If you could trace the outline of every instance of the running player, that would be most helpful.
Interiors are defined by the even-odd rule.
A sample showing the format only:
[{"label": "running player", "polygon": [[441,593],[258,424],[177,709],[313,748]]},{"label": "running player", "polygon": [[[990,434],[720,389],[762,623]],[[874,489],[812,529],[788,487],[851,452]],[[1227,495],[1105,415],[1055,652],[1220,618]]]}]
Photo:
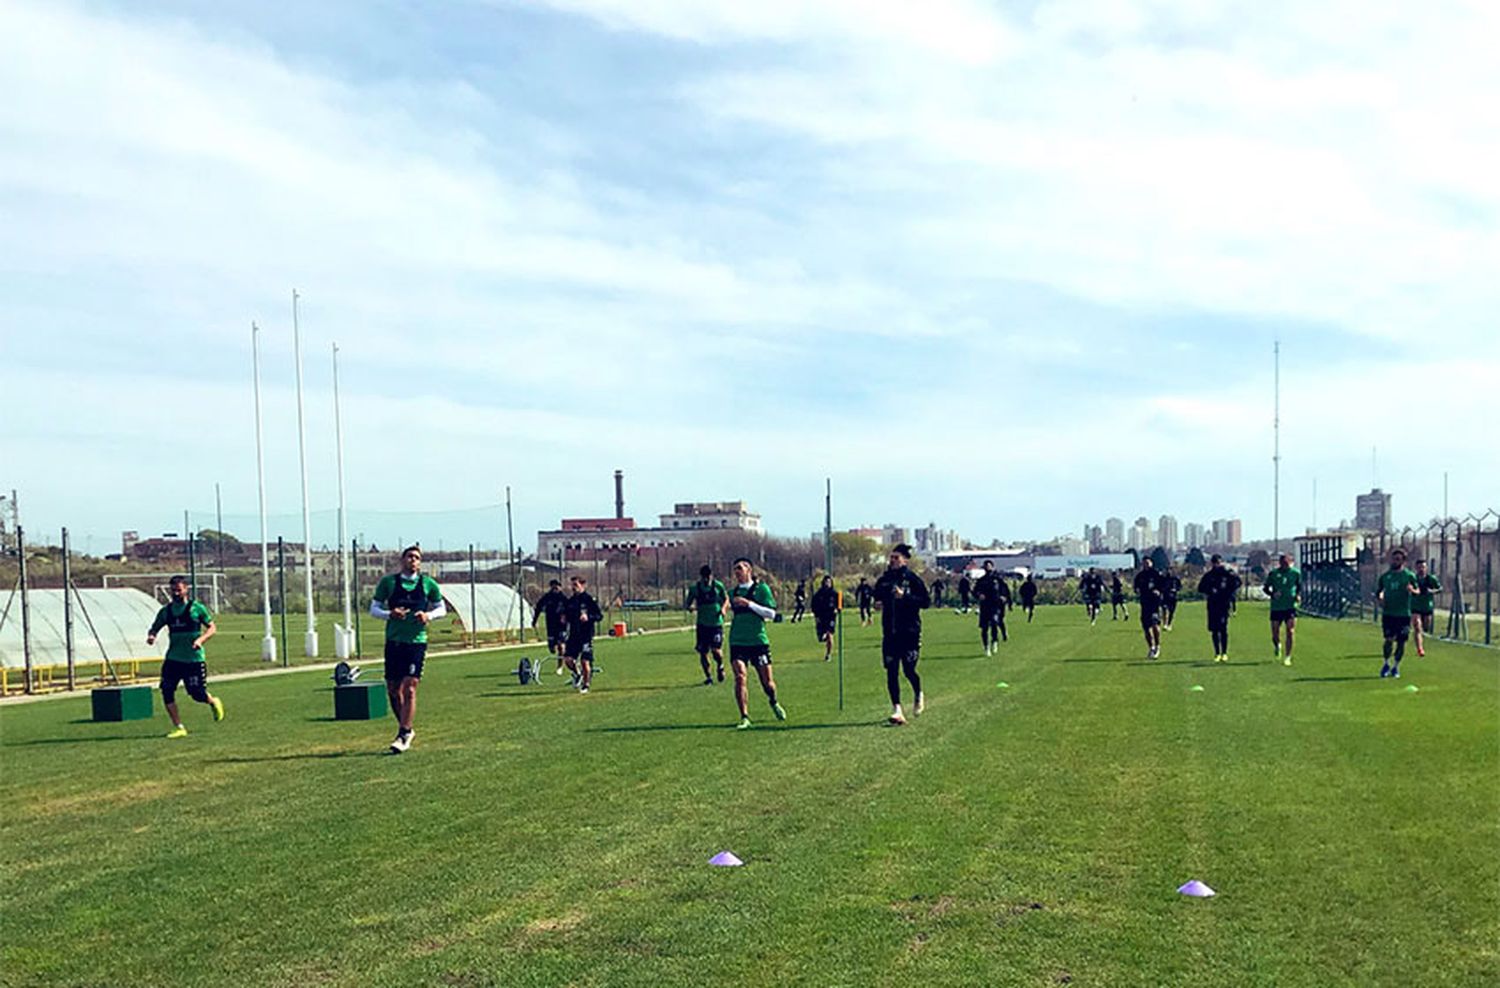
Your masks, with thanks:
[{"label": "running player", "polygon": [[[1262,589],[1270,598],[1270,619],[1274,656],[1282,659],[1283,665],[1291,666],[1296,622],[1296,607],[1300,600],[1301,575],[1299,570],[1291,566],[1290,555],[1283,553],[1278,556],[1278,567],[1268,572]],[[1284,624],[1286,629],[1286,643],[1284,656],[1281,648],[1280,629]]]},{"label": "running player", "polygon": [[1169,568],[1160,574],[1162,586],[1163,614],[1163,622],[1165,630],[1171,631],[1182,583],[1180,578]]},{"label": "running player", "polygon": [[1413,631],[1418,657],[1425,656],[1423,635],[1433,633],[1435,602],[1434,594],[1443,590],[1436,576],[1428,573],[1428,564],[1426,560],[1418,560],[1415,565],[1415,574],[1417,579],[1418,591],[1412,600]]},{"label": "running player", "polygon": [[589,694],[594,668],[593,641],[597,625],[603,619],[603,613],[596,599],[587,592],[587,579],[579,573],[570,578],[572,592],[568,598],[566,607],[567,635],[565,642],[565,660],[569,668],[574,674],[574,684],[581,695]]},{"label": "running player", "polygon": [[1200,579],[1197,590],[1205,598],[1207,609],[1207,622],[1213,645],[1215,662],[1228,662],[1229,620],[1234,601],[1241,583],[1237,574],[1223,565],[1222,556],[1216,553],[1212,555],[1209,568]]},{"label": "running player", "polygon": [[904,673],[913,690],[913,715],[919,715],[925,710],[925,699],[917,671],[921,642],[921,610],[931,605],[926,584],[908,567],[912,549],[903,543],[895,546],[889,556],[887,571],[877,581],[875,595],[882,605],[882,656],[886,671],[888,690],[892,705],[891,725],[906,724],[901,705],[900,675]]},{"label": "running player", "polygon": [[146,641],[148,645],[154,644],[158,632],[165,627],[169,633],[169,647],[162,662],[159,686],[165,707],[174,728],[165,736],[173,739],[185,737],[188,732],[181,720],[175,698],[177,685],[183,685],[192,699],[211,706],[214,722],[223,721],[224,707],[222,701],[208,692],[204,643],[216,633],[216,625],[208,609],[190,596],[188,578],[174,575],[169,582],[170,602],[160,609],[149,629]]},{"label": "running player", "polygon": [[1112,620],[1118,619],[1129,620],[1127,597],[1124,586],[1118,571],[1115,571],[1112,575],[1110,590],[1112,607]]},{"label": "running player", "polygon": [[798,623],[802,619],[806,612],[807,596],[805,580],[799,580],[794,592],[794,613],[790,619],[791,623]]},{"label": "running player", "polygon": [[869,626],[873,621],[873,588],[869,583],[867,577],[861,576],[855,591],[862,626]]},{"label": "running player", "polygon": [[970,609],[972,586],[967,570],[960,577],[957,586],[958,595],[962,613],[968,613]]},{"label": "running player", "polygon": [[384,675],[391,707],[398,724],[398,732],[390,747],[391,754],[403,753],[410,748],[414,734],[413,725],[418,685],[422,675],[428,639],[427,630],[429,623],[446,615],[446,605],[436,582],[421,573],[422,553],[420,547],[413,545],[403,550],[401,571],[383,577],[376,586],[370,608],[370,615],[385,622]]},{"label": "running player", "polygon": [[1155,570],[1153,561],[1148,556],[1134,579],[1133,587],[1138,597],[1140,608],[1140,622],[1148,649],[1147,658],[1153,660],[1159,657],[1160,649],[1162,591],[1161,575]]},{"label": "running player", "polygon": [[1102,604],[1102,598],[1104,587],[1102,578],[1095,570],[1091,569],[1080,578],[1079,589],[1084,601],[1091,625],[1095,623]]},{"label": "running player", "polygon": [[1037,586],[1032,576],[1029,573],[1019,589],[1019,596],[1021,604],[1027,615],[1027,623],[1031,623],[1033,617],[1038,590]]},{"label": "running player", "polygon": [[1419,590],[1416,574],[1406,567],[1406,552],[1400,548],[1393,548],[1390,554],[1390,567],[1379,578],[1377,597],[1382,609],[1383,661],[1380,677],[1400,678],[1399,664],[1404,655],[1405,647],[1413,623],[1412,610],[1412,598]]},{"label": "running player", "polygon": [[776,621],[775,600],[768,585],[755,578],[752,563],[748,558],[742,557],[734,562],[733,571],[736,582],[730,601],[733,616],[730,631],[730,658],[735,680],[735,695],[740,715],[737,729],[743,730],[751,727],[748,710],[747,667],[753,666],[776,719],[786,720],[786,710],[778,703],[776,685],[772,676],[770,640],[765,628],[766,621]]},{"label": "running player", "polygon": [[973,590],[978,606],[981,641],[986,657],[994,654],[1001,639],[1006,637],[1004,623],[1004,608],[1010,599],[1010,591],[1002,577],[995,571],[993,562],[987,559],[983,565],[983,575],[974,583]]},{"label": "running player", "polygon": [[712,685],[714,680],[710,673],[708,657],[711,652],[715,660],[718,682],[724,681],[723,626],[728,609],[728,594],[722,582],[713,578],[712,567],[706,564],[700,568],[700,579],[688,590],[685,609],[696,609],[695,646],[704,676],[703,685]]},{"label": "running player", "polygon": [[939,608],[943,606],[946,583],[940,578],[933,580],[930,586],[931,595],[934,607]]},{"label": "running player", "polygon": [[556,674],[562,675],[564,665],[564,645],[566,634],[565,608],[567,597],[562,593],[560,580],[552,579],[549,584],[549,591],[539,598],[534,606],[533,629],[539,620],[545,617],[547,646],[548,651],[556,656]]},{"label": "running player", "polygon": [[840,606],[838,591],[834,589],[832,577],[825,575],[821,581],[820,587],[811,597],[811,610],[815,618],[815,627],[817,640],[825,644],[825,661],[831,660],[833,646],[836,629],[837,616]]}]

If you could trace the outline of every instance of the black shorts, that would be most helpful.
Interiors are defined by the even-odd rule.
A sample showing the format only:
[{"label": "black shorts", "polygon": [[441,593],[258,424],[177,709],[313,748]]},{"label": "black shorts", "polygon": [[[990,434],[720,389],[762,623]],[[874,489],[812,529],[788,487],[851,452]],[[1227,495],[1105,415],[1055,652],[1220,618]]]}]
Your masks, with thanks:
[{"label": "black shorts", "polygon": [[769,644],[740,645],[730,644],[730,657],[732,662],[742,663],[757,668],[763,668],[769,666],[772,662]]},{"label": "black shorts", "polygon": [[723,643],[723,629],[722,625],[707,626],[703,625],[697,625],[695,631],[695,650],[700,654],[706,654],[712,651],[721,651]]},{"label": "black shorts", "polygon": [[1411,628],[1411,616],[1404,616],[1382,615],[1382,627],[1383,637],[1388,640],[1404,641],[1408,638]]},{"label": "black shorts", "polygon": [[547,646],[549,651],[555,651],[565,643],[567,636],[565,626],[554,629],[549,627],[547,631]]},{"label": "black shorts", "polygon": [[1279,610],[1273,608],[1270,613],[1270,619],[1272,623],[1287,621],[1295,619],[1297,613],[1295,608]]},{"label": "black shorts", "polygon": [[1161,624],[1161,616],[1159,610],[1155,608],[1148,608],[1143,606],[1140,610],[1139,618],[1142,629],[1146,629]]},{"label": "black shorts", "polygon": [[1207,621],[1208,629],[1212,632],[1222,632],[1227,630],[1230,617],[1230,608],[1226,605],[1222,607],[1210,605],[1207,612]]},{"label": "black shorts", "polygon": [[592,662],[594,657],[593,653],[592,636],[571,636],[565,641],[564,654],[566,658],[577,660]]},{"label": "black shorts", "polygon": [[1175,610],[1178,603],[1178,598],[1175,596],[1169,596],[1163,598],[1163,605],[1166,610]]},{"label": "black shorts", "polygon": [[909,666],[914,666],[920,658],[920,643],[912,643],[908,641],[882,642],[882,661],[885,666],[889,667],[898,663]]},{"label": "black shorts", "polygon": [[406,678],[420,679],[422,675],[427,647],[427,643],[408,643],[386,640],[384,650],[384,677],[387,682],[398,682]]},{"label": "black shorts", "polygon": [[1113,594],[1111,597],[1112,606],[1121,606],[1127,604],[1127,597],[1123,594]]},{"label": "black shorts", "polygon": [[1097,607],[1101,606],[1101,597],[1091,595],[1084,598],[1086,606],[1098,608]]},{"label": "black shorts", "polygon": [[820,617],[816,617],[815,622],[816,639],[820,641],[826,637],[830,637],[834,635],[836,630],[836,617],[830,617],[826,618]]},{"label": "black shorts", "polygon": [[980,628],[995,627],[1002,623],[1004,613],[1003,608],[997,605],[982,605],[979,611],[979,624]]},{"label": "black shorts", "polygon": [[166,703],[175,702],[176,689],[179,684],[183,685],[190,697],[200,702],[207,702],[207,681],[206,662],[187,662],[167,659],[162,662],[159,688]]}]

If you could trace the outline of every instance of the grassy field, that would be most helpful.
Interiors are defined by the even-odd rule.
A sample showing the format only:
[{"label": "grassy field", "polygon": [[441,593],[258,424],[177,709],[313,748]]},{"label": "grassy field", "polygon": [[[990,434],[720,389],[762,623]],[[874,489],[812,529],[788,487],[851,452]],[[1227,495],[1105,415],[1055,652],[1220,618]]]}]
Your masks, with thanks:
[{"label": "grassy field", "polygon": [[[846,708],[838,710],[836,669],[815,656],[811,623],[775,627],[776,673],[791,720],[777,725],[754,695],[755,730],[736,733],[728,686],[701,687],[685,633],[603,643],[596,691],[581,698],[549,674],[542,687],[515,683],[516,652],[435,659],[423,684],[413,751],[386,756],[392,722],[333,722],[326,678],[302,673],[222,684],[229,717],[217,726],[194,705],[186,740],[164,741],[165,720],[94,725],[82,698],[0,708],[0,881],[3,885],[0,980],[11,985],[907,985],[1478,985],[1500,980],[1500,654],[1437,643],[1396,682],[1377,680],[1379,642],[1369,626],[1304,620],[1294,667],[1269,661],[1264,608],[1247,604],[1234,621],[1235,662],[1213,666],[1199,606],[1185,606],[1158,662],[1146,663],[1135,624],[1086,625],[1080,608],[1045,608],[992,659],[980,656],[972,617],[932,614],[922,666],[930,712],[906,728],[888,728],[875,629],[848,628]],[[1214,900],[1183,899],[1174,889],[1195,877],[1220,891]],[[711,869],[706,859],[727,848],[747,861],[742,869]]]}]

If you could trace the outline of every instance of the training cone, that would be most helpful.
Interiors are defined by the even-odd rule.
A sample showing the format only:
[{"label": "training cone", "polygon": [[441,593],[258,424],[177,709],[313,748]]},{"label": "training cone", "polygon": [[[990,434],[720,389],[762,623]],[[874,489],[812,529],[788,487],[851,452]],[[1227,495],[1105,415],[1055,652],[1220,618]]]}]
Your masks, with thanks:
[{"label": "training cone", "polygon": [[1189,691],[1196,692],[1203,692],[1205,688],[1201,685],[1195,684],[1189,688]]},{"label": "training cone", "polygon": [[1405,692],[1418,692],[1419,688],[1414,684],[1410,684],[1405,687]]},{"label": "training cone", "polygon": [[1002,681],[1002,682],[997,683],[997,688],[1004,689],[1010,688],[1010,684],[1006,682]]},{"label": "training cone", "polygon": [[709,864],[714,866],[727,867],[741,866],[744,862],[731,852],[726,850],[715,855],[709,859]]},{"label": "training cone", "polygon": [[1216,895],[1214,890],[1202,882],[1196,879],[1188,882],[1181,886],[1177,891],[1181,894],[1186,896],[1203,898],[1212,897]]}]

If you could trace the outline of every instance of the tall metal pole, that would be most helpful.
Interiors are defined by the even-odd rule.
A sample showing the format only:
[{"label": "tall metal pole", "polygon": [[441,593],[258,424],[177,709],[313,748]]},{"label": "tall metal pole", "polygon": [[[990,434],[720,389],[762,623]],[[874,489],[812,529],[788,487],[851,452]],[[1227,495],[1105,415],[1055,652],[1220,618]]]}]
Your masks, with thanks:
[{"label": "tall metal pole", "polygon": [[185,511],[184,516],[186,539],[188,569],[190,592],[193,599],[197,599],[195,537],[188,520],[189,514]]},{"label": "tall metal pole", "polygon": [[33,657],[31,649],[28,580],[26,552],[23,529],[16,525],[17,555],[19,567],[19,583],[21,602],[22,632],[25,673],[25,692],[29,694],[35,692]]},{"label": "tall metal pole", "polygon": [[257,472],[260,531],[262,589],[263,633],[261,644],[261,657],[263,661],[272,662],[276,660],[277,645],[272,626],[269,568],[268,533],[264,463],[262,410],[260,388],[259,339],[260,330],[252,321],[252,351]]},{"label": "tall metal pole", "polygon": [[[831,478],[826,478],[825,483],[825,568],[831,578],[833,575],[833,558],[831,536]],[[839,687],[838,694],[839,709],[844,710],[844,657],[842,616],[844,608],[840,607],[837,614],[838,683]]]},{"label": "tall metal pole", "polygon": [[1274,343],[1274,409],[1273,428],[1274,438],[1273,461],[1273,538],[1276,554],[1280,553],[1279,502],[1279,468],[1280,464],[1279,445],[1279,338]]},{"label": "tall metal pole", "polygon": [[284,667],[289,666],[289,658],[287,620],[285,576],[285,546],[284,537],[278,535],[278,583],[282,660]]},{"label": "tall metal pole", "polygon": [[298,310],[299,293],[293,289],[292,304],[297,395],[296,396],[304,542],[304,587],[305,591],[307,624],[304,641],[306,657],[313,658],[318,656],[318,637],[314,613],[311,534],[310,529],[304,412],[302,356]]},{"label": "tall metal pole", "polygon": [[[519,597],[521,591],[516,578],[516,565],[514,545],[511,489],[508,484],[505,489],[508,550],[510,555],[511,571],[511,587],[513,595],[513,600]],[[523,613],[518,613],[517,617],[519,633],[519,640],[524,642],[525,622]]]},{"label": "tall metal pole", "polygon": [[[355,595],[359,596],[358,546],[357,539],[350,546],[350,556],[354,570],[353,577],[355,585]],[[355,621],[353,629],[354,635],[354,651],[356,658],[362,658],[360,622]]]},{"label": "tall metal pole", "polygon": [[335,342],[332,347],[333,359],[333,387],[335,418],[338,501],[338,532],[339,558],[342,570],[342,587],[344,622],[342,634],[336,634],[335,638],[337,658],[347,659],[351,652],[353,614],[349,564],[346,553],[348,543],[347,528],[347,508],[345,496],[345,479],[338,367],[339,346]]},{"label": "tall metal pole", "polygon": [[471,605],[470,620],[466,623],[469,627],[471,648],[477,647],[477,596],[475,551],[474,544],[470,543],[468,548],[469,562],[469,577]]},{"label": "tall metal pole", "polygon": [[216,566],[219,571],[223,571],[223,541],[224,537],[221,492],[221,485],[216,480],[215,487],[216,519]]},{"label": "tall metal pole", "polygon": [[65,649],[67,668],[67,687],[70,691],[76,689],[76,677],[74,631],[72,611],[72,600],[73,590],[71,576],[70,544],[68,529],[64,527],[61,533],[62,561],[62,575],[64,599],[64,615]]}]

